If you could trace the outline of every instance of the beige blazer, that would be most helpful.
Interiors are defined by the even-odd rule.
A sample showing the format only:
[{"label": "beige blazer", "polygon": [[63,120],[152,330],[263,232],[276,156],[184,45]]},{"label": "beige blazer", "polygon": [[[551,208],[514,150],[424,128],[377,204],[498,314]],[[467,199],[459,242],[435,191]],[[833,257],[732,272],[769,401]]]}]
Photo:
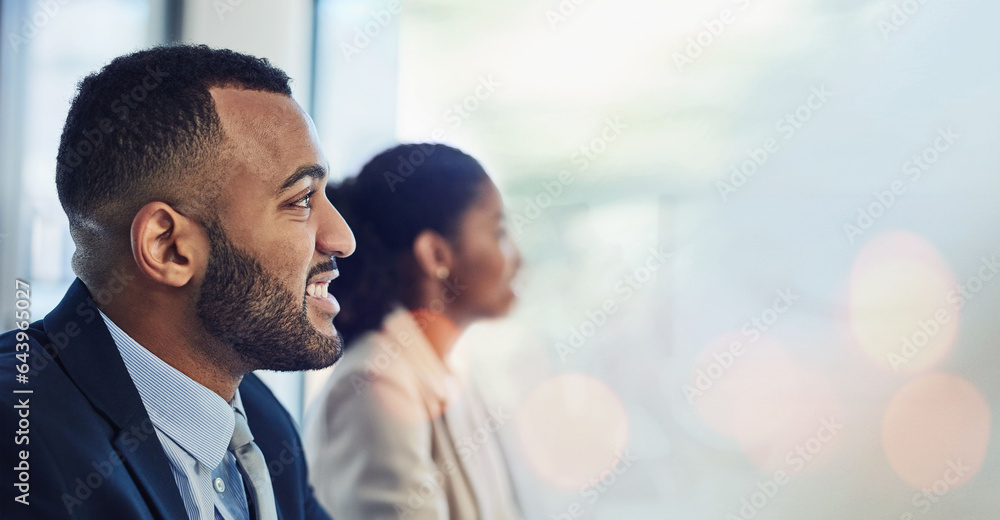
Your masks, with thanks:
[{"label": "beige blazer", "polygon": [[365,334],[349,346],[306,418],[303,436],[312,485],[321,504],[337,519],[512,520],[520,517],[495,431],[512,422],[503,409],[486,410],[477,394],[470,386],[463,386],[435,352],[409,313],[400,309],[387,316],[380,331]]}]

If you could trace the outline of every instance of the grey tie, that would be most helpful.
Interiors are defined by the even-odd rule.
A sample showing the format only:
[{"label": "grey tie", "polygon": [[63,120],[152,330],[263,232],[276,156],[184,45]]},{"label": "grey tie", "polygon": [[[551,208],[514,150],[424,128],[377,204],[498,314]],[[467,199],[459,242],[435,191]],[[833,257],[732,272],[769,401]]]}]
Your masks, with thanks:
[{"label": "grey tie", "polygon": [[254,441],[245,417],[239,412],[234,410],[235,418],[235,428],[229,449],[235,456],[244,478],[250,480],[247,487],[253,497],[247,497],[253,505],[252,509],[256,511],[256,520],[278,520],[272,486],[267,467],[263,454]]}]

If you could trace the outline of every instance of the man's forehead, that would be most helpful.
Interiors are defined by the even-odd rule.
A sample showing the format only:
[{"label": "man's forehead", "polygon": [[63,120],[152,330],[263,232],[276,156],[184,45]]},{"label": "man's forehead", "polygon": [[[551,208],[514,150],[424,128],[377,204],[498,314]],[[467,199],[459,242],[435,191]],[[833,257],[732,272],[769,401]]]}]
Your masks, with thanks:
[{"label": "man's forehead", "polygon": [[291,97],[278,93],[224,87],[210,88],[216,110],[226,131],[276,131],[298,122],[308,126],[308,116]]},{"label": "man's forehead", "polygon": [[291,97],[276,93],[230,88],[212,88],[211,93],[226,136],[227,144],[233,155],[232,160],[242,165],[232,164],[237,169],[253,173],[273,187],[283,182],[288,175],[305,165],[325,164],[311,120],[305,112]]}]

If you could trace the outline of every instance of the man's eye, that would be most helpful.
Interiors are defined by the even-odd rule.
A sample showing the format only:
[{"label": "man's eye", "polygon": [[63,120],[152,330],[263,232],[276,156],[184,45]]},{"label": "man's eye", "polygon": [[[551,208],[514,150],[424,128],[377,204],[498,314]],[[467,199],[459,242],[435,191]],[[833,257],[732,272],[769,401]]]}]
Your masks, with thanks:
[{"label": "man's eye", "polygon": [[311,196],[316,193],[315,191],[311,191],[302,198],[293,203],[293,206],[305,209],[311,209],[310,200]]}]

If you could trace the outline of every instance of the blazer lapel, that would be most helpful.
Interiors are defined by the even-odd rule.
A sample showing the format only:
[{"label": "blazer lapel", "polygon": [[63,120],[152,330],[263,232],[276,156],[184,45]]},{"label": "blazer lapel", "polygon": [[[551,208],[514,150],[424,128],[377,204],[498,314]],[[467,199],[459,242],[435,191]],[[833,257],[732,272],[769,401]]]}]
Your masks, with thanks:
[{"label": "blazer lapel", "polygon": [[168,461],[148,416],[143,410],[142,418],[137,417],[120,431],[113,444],[132,475],[149,508],[157,518],[168,520],[180,519],[188,517],[185,507]]},{"label": "blazer lapel", "polygon": [[155,516],[165,519],[188,518],[169,463],[139,395],[110,334],[88,290],[81,280],[76,279],[58,306],[43,319],[45,330],[57,349],[56,360],[64,369],[69,377],[102,415],[117,428],[117,435],[112,442]]}]

